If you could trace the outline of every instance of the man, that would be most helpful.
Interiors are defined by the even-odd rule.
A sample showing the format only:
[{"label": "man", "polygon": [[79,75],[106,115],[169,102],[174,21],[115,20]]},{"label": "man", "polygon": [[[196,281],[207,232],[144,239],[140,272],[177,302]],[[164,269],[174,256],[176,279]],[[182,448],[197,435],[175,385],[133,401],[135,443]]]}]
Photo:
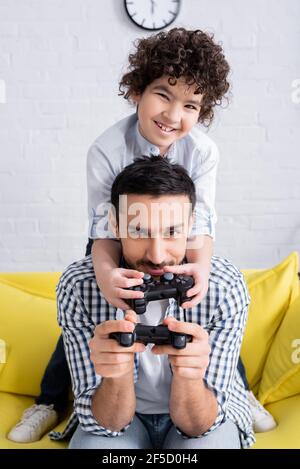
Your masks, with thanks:
[{"label": "man", "polygon": [[[249,298],[242,274],[226,260],[213,256],[208,292],[200,304],[186,311],[187,321],[174,299],[149,302],[145,314],[138,316],[132,311],[121,312],[106,302],[96,282],[91,255],[71,264],[62,275],[57,290],[59,323],[62,327],[66,354],[72,377],[75,406],[79,424],[70,444],[70,448],[160,448],[165,449],[232,448],[249,447],[254,441],[249,404],[245,388],[237,369],[241,343],[246,321]],[[111,189],[111,226],[121,244],[122,252],[121,267],[146,273],[158,278],[170,266],[176,266],[176,273],[185,273],[184,267],[188,236],[193,223],[193,212],[196,197],[194,184],[183,167],[172,164],[165,158],[154,156],[139,159],[125,168],[116,178]],[[108,335],[113,332],[132,332],[137,321],[149,325],[166,324],[169,330],[192,335],[193,339],[184,349],[178,350],[169,345],[145,345],[137,342],[129,348],[123,347]],[[125,288],[142,283],[142,279],[130,279],[124,284]],[[133,294],[128,290],[128,299]]]}]

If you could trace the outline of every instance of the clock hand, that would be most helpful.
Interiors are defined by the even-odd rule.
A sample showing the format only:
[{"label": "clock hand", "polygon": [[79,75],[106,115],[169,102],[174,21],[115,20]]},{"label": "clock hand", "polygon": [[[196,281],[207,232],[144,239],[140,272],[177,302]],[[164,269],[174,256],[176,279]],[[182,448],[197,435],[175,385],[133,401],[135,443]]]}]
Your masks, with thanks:
[{"label": "clock hand", "polygon": [[151,0],[151,14],[153,15],[154,14],[154,10],[156,5],[156,2],[153,0]]}]

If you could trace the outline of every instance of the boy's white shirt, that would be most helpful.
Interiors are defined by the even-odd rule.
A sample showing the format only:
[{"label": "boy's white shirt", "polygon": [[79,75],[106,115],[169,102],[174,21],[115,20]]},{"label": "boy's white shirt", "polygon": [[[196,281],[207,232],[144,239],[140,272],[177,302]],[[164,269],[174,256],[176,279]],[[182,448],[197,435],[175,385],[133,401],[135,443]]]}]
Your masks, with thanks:
[{"label": "boy's white shirt", "polygon": [[[103,132],[94,142],[88,151],[87,164],[88,209],[89,219],[89,238],[95,239],[102,238],[115,238],[108,225],[108,210],[110,205],[111,187],[117,175],[137,158],[143,155],[159,155],[159,148],[147,141],[141,134],[138,128],[137,114],[134,113],[118,122]],[[196,194],[195,219],[191,235],[207,234],[215,240],[215,224],[217,220],[215,208],[216,175],[219,158],[217,146],[200,128],[195,126],[186,136],[173,143],[165,156],[170,162],[182,165],[187,171],[196,186]]]}]

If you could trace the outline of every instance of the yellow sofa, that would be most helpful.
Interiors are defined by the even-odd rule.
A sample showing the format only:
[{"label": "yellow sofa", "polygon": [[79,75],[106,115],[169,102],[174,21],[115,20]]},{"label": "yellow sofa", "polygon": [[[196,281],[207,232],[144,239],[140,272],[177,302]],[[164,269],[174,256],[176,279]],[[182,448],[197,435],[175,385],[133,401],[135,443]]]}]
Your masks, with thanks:
[{"label": "yellow sofa", "polygon": [[[300,304],[297,253],[292,253],[286,260],[271,269],[243,271],[248,285],[251,301],[249,316],[241,352],[251,388],[273,415],[278,423],[277,428],[270,432],[256,435],[257,441],[253,448],[300,448]],[[19,444],[9,441],[6,436],[11,427],[18,421],[24,410],[34,403],[34,397],[39,395],[42,375],[56,344],[60,331],[56,321],[55,288],[61,273],[44,273],[0,273],[0,448],[12,449],[23,448],[66,448],[69,442],[52,442],[46,434],[39,442],[28,444]],[[67,421],[67,417],[54,429],[61,432]]]}]

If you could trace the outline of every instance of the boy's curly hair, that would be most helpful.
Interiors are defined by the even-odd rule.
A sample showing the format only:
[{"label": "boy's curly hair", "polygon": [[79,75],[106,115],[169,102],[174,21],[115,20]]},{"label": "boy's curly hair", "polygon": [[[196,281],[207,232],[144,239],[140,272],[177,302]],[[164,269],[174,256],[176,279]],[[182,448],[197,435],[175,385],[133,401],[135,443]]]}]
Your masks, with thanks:
[{"label": "boy's curly hair", "polygon": [[132,94],[141,94],[150,83],[164,75],[169,76],[168,81],[170,85],[175,85],[178,78],[184,78],[187,85],[196,85],[195,94],[203,94],[198,121],[207,126],[211,125],[214,115],[213,106],[222,104],[222,100],[229,88],[229,83],[227,79],[230,68],[224,56],[222,47],[213,41],[213,34],[209,35],[200,30],[187,30],[183,28],[174,28],[168,31],[164,31],[146,38],[137,39],[134,44],[137,50],[129,55],[129,71],[123,75],[119,83],[119,94],[129,101]]}]

